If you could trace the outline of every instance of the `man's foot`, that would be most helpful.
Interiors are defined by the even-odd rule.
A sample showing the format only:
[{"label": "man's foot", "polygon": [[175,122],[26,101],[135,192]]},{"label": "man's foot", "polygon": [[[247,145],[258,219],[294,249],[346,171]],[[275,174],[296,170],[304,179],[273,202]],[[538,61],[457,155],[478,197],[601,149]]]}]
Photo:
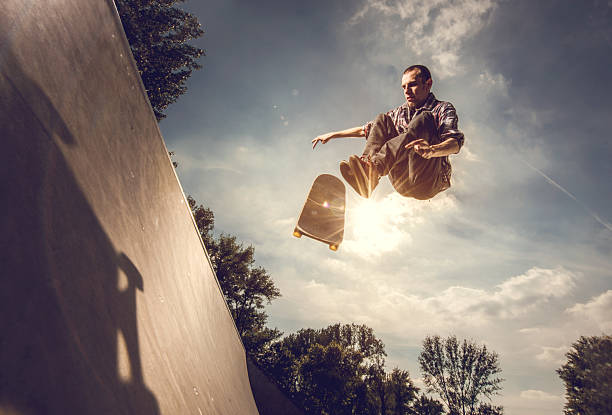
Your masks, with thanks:
[{"label": "man's foot", "polygon": [[356,183],[356,187],[351,184],[360,195],[365,198],[369,198],[379,182],[379,176],[377,170],[370,161],[366,161],[355,155],[348,158],[350,159],[348,163],[353,177]]},{"label": "man's foot", "polygon": [[340,170],[341,174],[347,183],[358,193],[360,193],[357,181],[356,180],[355,176],[352,172],[349,163],[346,161],[342,160],[340,163]]}]

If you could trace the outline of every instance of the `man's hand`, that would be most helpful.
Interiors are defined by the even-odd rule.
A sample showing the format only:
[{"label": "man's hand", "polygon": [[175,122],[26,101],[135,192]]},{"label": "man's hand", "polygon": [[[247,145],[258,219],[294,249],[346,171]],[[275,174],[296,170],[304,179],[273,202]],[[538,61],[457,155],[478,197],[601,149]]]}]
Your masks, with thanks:
[{"label": "man's hand", "polygon": [[436,156],[436,150],[434,146],[430,146],[426,140],[422,139],[418,139],[411,142],[404,147],[407,149],[413,148],[415,152],[420,156],[426,159],[429,159]]},{"label": "man's hand", "polygon": [[458,153],[460,149],[458,142],[454,137],[451,137],[441,143],[434,145],[429,145],[429,143],[423,139],[418,139],[411,142],[404,147],[407,149],[414,148],[415,152],[422,157],[428,159],[435,157],[443,157]]},{"label": "man's hand", "polygon": [[327,143],[327,142],[333,138],[350,137],[364,137],[365,133],[362,126],[355,126],[357,127],[350,128],[345,130],[332,132],[324,134],[318,136],[312,140],[313,150],[319,142],[323,144]]},{"label": "man's hand", "polygon": [[322,144],[324,144],[334,137],[334,133],[328,133],[316,137],[316,138],[312,140],[313,148],[314,149],[319,142]]}]

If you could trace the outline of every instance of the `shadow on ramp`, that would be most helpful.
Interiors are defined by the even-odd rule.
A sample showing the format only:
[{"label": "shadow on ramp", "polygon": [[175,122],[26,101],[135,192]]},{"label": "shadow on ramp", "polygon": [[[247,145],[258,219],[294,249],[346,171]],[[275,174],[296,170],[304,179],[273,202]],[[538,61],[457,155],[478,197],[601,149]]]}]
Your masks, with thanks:
[{"label": "shadow on ramp", "polygon": [[3,144],[0,160],[2,211],[0,216],[2,284],[0,292],[0,414],[258,414],[248,381],[245,354],[175,174],[111,0],[5,0],[0,18],[0,134]]},{"label": "shadow on ramp", "polygon": [[[117,252],[82,192],[56,141],[75,147],[76,141],[66,124],[42,89],[21,72],[18,77],[19,87],[3,73],[0,78],[2,97],[0,115],[4,133],[10,128],[0,163],[3,178],[2,199],[7,202],[0,227],[2,235],[3,274],[7,280],[2,289],[2,337],[0,411],[11,407],[18,413],[54,414],[85,413],[118,413],[157,414],[159,410],[156,398],[143,382],[138,336],[136,291],[144,291],[144,279],[127,255]],[[27,103],[35,101],[35,109]]]}]

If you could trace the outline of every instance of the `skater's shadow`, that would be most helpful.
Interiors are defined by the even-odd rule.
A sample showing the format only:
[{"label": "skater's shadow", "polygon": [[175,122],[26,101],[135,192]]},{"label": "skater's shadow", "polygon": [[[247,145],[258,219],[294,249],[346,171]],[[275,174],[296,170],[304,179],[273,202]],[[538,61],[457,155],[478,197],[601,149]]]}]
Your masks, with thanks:
[{"label": "skater's shadow", "polygon": [[[0,67],[0,133],[3,145],[0,167],[3,210],[0,220],[3,283],[0,294],[0,412],[64,414],[103,414],[117,413],[158,414],[159,410],[156,397],[144,383],[138,337],[137,292],[144,291],[145,280],[134,263],[122,252],[117,251],[82,189],[65,152],[78,149],[80,137],[72,132],[70,119],[62,115],[43,87],[29,77],[9,50],[4,47]],[[87,189],[96,192],[104,189]]]}]

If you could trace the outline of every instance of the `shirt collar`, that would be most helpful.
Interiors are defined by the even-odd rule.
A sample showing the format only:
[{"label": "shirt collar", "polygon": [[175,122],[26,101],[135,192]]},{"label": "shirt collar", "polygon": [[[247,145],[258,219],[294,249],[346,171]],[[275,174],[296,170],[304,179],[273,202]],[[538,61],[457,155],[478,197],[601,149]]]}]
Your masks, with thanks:
[{"label": "shirt collar", "polygon": [[411,119],[415,114],[424,110],[431,111],[435,106],[437,102],[437,100],[434,94],[430,92],[426,100],[422,106],[412,111],[408,105],[407,101],[403,105],[405,109],[405,110],[410,116]]},{"label": "shirt collar", "polygon": [[433,93],[430,92],[425,102],[419,109],[424,110],[432,110],[435,106],[437,101]]}]

